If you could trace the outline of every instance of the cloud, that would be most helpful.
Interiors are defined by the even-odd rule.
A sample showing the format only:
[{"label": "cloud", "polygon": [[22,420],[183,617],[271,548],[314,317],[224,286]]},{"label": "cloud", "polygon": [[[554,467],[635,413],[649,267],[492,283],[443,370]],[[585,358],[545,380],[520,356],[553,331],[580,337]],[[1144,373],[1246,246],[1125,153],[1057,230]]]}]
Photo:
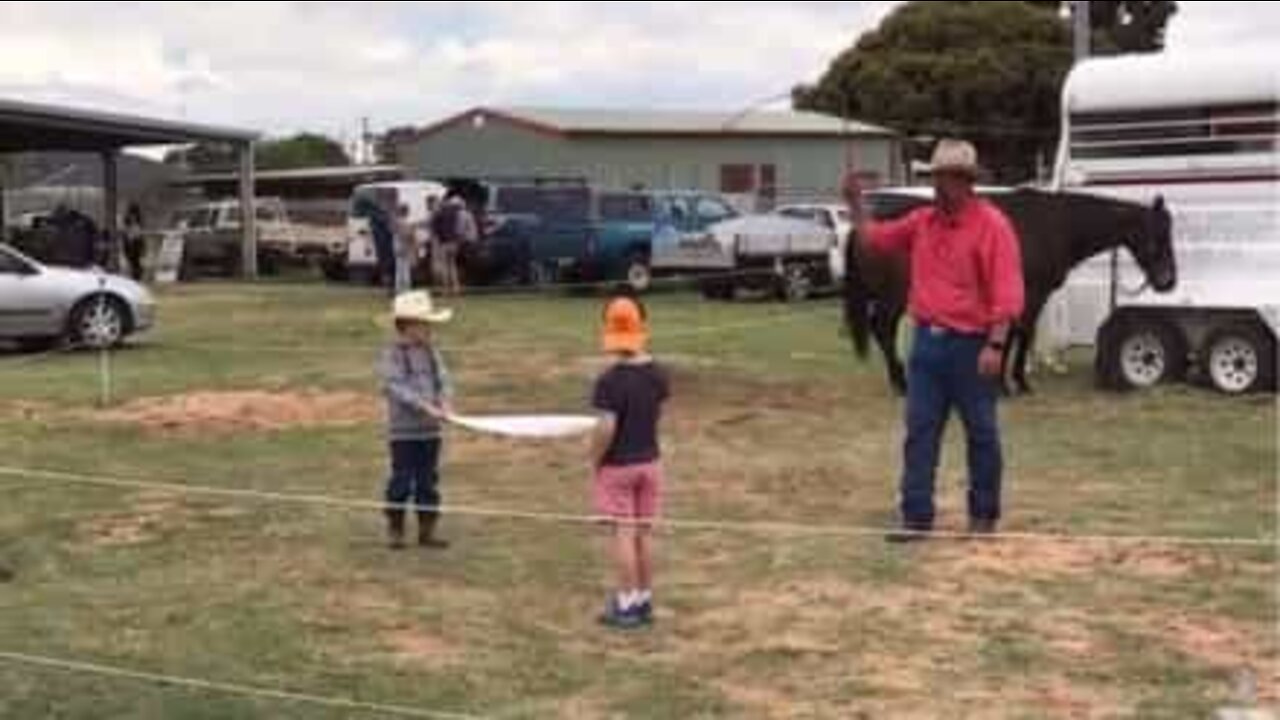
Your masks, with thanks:
[{"label": "cloud", "polygon": [[[363,116],[379,127],[406,123],[421,124],[479,103],[741,108],[818,76],[833,56],[892,9],[894,2],[136,2],[0,2],[0,94],[253,127],[275,132],[309,129],[351,137]],[[1274,3],[1234,4],[1185,3],[1169,37],[1175,49],[1193,49],[1273,37],[1280,33],[1280,8]]]}]

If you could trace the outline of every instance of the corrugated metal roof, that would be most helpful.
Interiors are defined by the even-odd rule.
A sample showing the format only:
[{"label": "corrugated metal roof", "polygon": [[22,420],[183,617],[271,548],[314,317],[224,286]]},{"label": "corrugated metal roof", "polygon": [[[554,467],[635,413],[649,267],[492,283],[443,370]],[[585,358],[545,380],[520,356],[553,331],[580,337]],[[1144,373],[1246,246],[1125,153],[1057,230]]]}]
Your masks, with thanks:
[{"label": "corrugated metal roof", "polygon": [[201,141],[245,143],[258,139],[259,133],[247,130],[109,113],[86,109],[47,105],[0,98],[0,150],[11,152],[49,150],[90,151],[135,146],[180,144]]},{"label": "corrugated metal roof", "polygon": [[[374,181],[381,179],[398,179],[407,175],[405,168],[397,165],[353,165],[351,166],[292,169],[290,170],[256,170],[256,178],[259,182],[270,181],[313,181],[336,180]],[[195,173],[178,179],[175,184],[186,185],[217,182],[227,182],[238,181],[239,175],[234,172],[216,172],[212,173]]]},{"label": "corrugated metal roof", "polygon": [[545,131],[573,135],[748,135],[771,136],[840,137],[848,135],[873,136],[895,136],[894,131],[874,125],[811,112],[754,110],[704,111],[515,107],[502,108],[478,108],[429,128],[425,133],[461,122],[475,122],[480,118],[523,123]]}]

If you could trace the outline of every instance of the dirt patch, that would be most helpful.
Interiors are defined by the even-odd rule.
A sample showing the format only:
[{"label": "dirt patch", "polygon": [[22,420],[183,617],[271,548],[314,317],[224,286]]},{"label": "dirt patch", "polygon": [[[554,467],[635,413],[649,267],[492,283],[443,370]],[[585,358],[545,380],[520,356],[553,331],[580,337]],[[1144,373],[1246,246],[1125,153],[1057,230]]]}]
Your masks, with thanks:
[{"label": "dirt patch", "polygon": [[1122,548],[1069,543],[975,542],[942,547],[932,572],[945,575],[976,574],[1038,578],[1081,576],[1108,569],[1121,574],[1155,580],[1174,580],[1187,578],[1212,561],[1189,550],[1154,547],[1134,547]]},{"label": "dirt patch", "polygon": [[114,514],[97,516],[79,526],[77,536],[84,542],[95,547],[129,547],[141,545],[159,539],[169,531],[175,531],[187,524],[189,513],[176,499],[166,496],[145,496],[130,510]]},{"label": "dirt patch", "polygon": [[1136,618],[1134,625],[1150,638],[1173,648],[1182,654],[1217,669],[1230,672],[1240,678],[1247,677],[1256,692],[1258,701],[1265,704],[1280,703],[1280,658],[1275,655],[1277,648],[1270,642],[1271,628],[1250,630],[1237,623],[1201,617],[1147,615]]},{"label": "dirt patch", "polygon": [[25,421],[36,421],[50,417],[56,411],[52,406],[42,403],[23,401],[9,401],[0,403],[0,417]]},{"label": "dirt patch", "polygon": [[96,413],[91,417],[100,421],[141,426],[149,431],[168,432],[229,432],[275,430],[316,427],[341,427],[375,422],[381,418],[380,406],[375,397],[356,393],[286,392],[247,391],[243,392],[202,392],[136,401],[118,409]]},{"label": "dirt patch", "polygon": [[[309,614],[305,622],[319,637],[334,636],[332,652],[349,662],[353,657],[353,641],[361,648],[354,651],[361,661],[380,662],[417,670],[437,671],[460,666],[466,661],[465,644],[451,639],[442,627],[427,627],[409,606],[390,593],[377,586],[363,584],[328,593],[321,607]],[[435,583],[430,591],[436,596],[467,597],[475,594],[462,588],[445,589]],[[360,634],[357,638],[351,634],[356,628]]]},{"label": "dirt patch", "polygon": [[459,664],[462,660],[462,653],[456,648],[438,637],[427,634],[417,629],[409,629],[401,632],[386,634],[382,640],[392,649],[391,659],[398,665],[438,669]]}]

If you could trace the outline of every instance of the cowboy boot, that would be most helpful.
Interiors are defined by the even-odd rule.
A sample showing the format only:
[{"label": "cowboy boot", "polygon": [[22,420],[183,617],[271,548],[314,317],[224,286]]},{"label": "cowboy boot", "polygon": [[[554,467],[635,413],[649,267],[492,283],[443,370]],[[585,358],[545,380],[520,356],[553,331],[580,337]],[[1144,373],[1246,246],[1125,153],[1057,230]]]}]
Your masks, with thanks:
[{"label": "cowboy boot", "polygon": [[387,510],[386,515],[388,526],[388,539],[389,545],[392,550],[402,550],[406,548],[405,538],[406,514],[404,510]]},{"label": "cowboy boot", "polygon": [[434,550],[449,550],[450,544],[436,536],[436,531],[439,520],[439,514],[432,512],[420,512],[419,517],[419,546]]}]

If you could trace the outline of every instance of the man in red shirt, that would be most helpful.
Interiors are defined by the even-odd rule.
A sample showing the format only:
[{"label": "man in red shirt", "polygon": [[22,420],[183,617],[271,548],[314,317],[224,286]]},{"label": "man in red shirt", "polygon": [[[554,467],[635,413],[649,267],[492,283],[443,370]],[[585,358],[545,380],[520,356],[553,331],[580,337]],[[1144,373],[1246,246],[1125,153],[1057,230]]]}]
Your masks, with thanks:
[{"label": "man in red shirt", "polygon": [[978,166],[976,149],[967,142],[945,140],[938,144],[933,161],[935,204],[892,222],[873,222],[865,210],[861,185],[853,173],[846,180],[844,191],[865,250],[878,253],[901,253],[909,257],[911,276],[909,311],[917,327],[908,371],[907,434],[900,509],[903,529],[888,536],[890,542],[907,542],[926,538],[935,521],[934,490],[943,434],[952,410],[958,411],[966,430],[968,445],[970,531],[975,534],[994,534],[1000,521],[1003,460],[997,414],[998,385],[1011,326],[1024,312],[1024,284],[1019,242],[1010,221],[995,206],[975,195]]}]

